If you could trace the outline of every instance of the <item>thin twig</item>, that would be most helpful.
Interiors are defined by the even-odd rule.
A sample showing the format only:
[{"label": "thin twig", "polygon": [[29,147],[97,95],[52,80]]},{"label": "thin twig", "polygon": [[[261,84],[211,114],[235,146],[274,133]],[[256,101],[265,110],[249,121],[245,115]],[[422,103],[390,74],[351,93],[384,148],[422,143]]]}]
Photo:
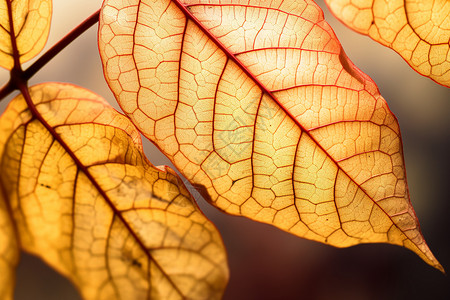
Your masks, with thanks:
[{"label": "thin twig", "polygon": [[93,25],[98,22],[99,17],[100,9],[99,9],[70,32],[56,44],[45,53],[35,62],[28,68],[24,72],[24,78],[28,80],[29,79],[54,57],[68,45]]},{"label": "thin twig", "polygon": [[[7,84],[0,88],[0,101],[10,94],[10,93],[19,88],[17,84],[17,80],[24,82],[26,82],[33,76],[67,46],[82,34],[88,29],[98,22],[99,18],[100,8],[76,27],[47,51],[29,67],[24,71],[22,71],[19,61],[19,54],[15,40],[13,28],[10,29],[15,64],[10,74],[11,78]],[[6,1],[8,5],[10,2]],[[14,22],[10,22],[11,25]]]}]

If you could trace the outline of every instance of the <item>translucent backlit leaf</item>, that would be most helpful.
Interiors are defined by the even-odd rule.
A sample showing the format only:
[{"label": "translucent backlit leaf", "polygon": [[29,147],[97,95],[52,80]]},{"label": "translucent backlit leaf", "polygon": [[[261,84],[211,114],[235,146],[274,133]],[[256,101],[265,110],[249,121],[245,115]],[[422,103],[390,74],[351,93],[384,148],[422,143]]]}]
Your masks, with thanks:
[{"label": "translucent backlit leaf", "polygon": [[396,51],[406,60],[409,65],[419,73],[432,79],[440,84],[450,87],[450,0],[408,0],[404,1],[368,0],[325,0],[333,14],[346,25],[357,32],[367,35],[376,41]]},{"label": "translucent backlit leaf", "polygon": [[[18,53],[20,57],[20,63],[26,62],[38,54],[43,48],[46,42],[49,33],[52,10],[52,0],[0,0],[0,66],[11,70],[14,64],[13,51],[13,42],[17,48]],[[10,17],[12,16],[12,26],[11,28]]]},{"label": "translucent backlit leaf", "polygon": [[15,283],[15,270],[18,263],[19,255],[19,251],[14,227],[7,204],[4,198],[3,188],[0,181],[0,271],[0,295],[2,300],[13,299],[13,291]]},{"label": "translucent backlit leaf", "polygon": [[194,1],[106,0],[102,9],[99,32],[100,49],[106,78],[120,105],[142,132],[160,148],[213,205],[230,214],[241,215],[276,226],[298,236],[340,247],[371,242],[384,242],[403,246],[414,251],[428,263],[441,269],[422,237],[417,219],[410,203],[403,160],[402,145],[398,123],[372,81],[349,61],[330,27],[323,19],[323,12],[311,1],[217,1]]},{"label": "translucent backlit leaf", "polygon": [[226,255],[219,232],[200,211],[177,175],[167,167],[153,167],[143,155],[140,136],[129,120],[114,110],[103,100],[89,91],[70,85],[47,83],[29,89],[34,105],[29,110],[22,96],[16,97],[0,119],[0,141],[4,148],[0,153],[0,176],[20,237],[20,243],[24,250],[39,256],[55,269],[72,280],[85,299],[220,299],[228,278]]}]

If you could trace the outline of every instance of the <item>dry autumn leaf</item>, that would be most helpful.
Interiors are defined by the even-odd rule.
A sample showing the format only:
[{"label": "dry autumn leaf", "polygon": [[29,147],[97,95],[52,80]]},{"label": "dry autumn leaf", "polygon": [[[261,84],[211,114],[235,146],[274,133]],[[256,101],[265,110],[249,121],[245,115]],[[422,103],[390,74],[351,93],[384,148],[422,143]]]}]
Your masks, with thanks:
[{"label": "dry autumn leaf", "polygon": [[[20,60],[18,62],[23,63],[31,59],[41,51],[46,43],[49,32],[52,12],[52,0],[0,0],[0,66],[8,69],[12,69],[14,65],[14,47],[18,51],[19,57],[15,58]],[[11,27],[10,19],[14,20]]]},{"label": "dry autumn leaf", "polygon": [[[200,211],[177,175],[168,168],[153,167],[143,155],[140,137],[137,131],[128,119],[114,110],[101,98],[89,91],[67,84],[48,83],[29,88],[33,104],[27,103],[22,95],[15,98],[0,119],[0,182],[13,217],[22,249],[39,256],[75,284],[85,299],[215,299],[221,297],[228,278],[226,255],[219,232]],[[7,223],[10,215],[0,210],[1,224]],[[2,226],[0,237],[3,245],[5,229],[11,228]],[[10,283],[14,280],[10,276],[4,280],[3,268],[1,279]],[[0,247],[0,265],[5,255]]]},{"label": "dry autumn leaf", "polygon": [[409,198],[403,159],[401,138],[398,124],[372,80],[349,61],[330,27],[323,19],[323,12],[311,1],[219,1],[135,0],[131,1],[107,0],[103,5],[100,18],[99,43],[106,78],[123,110],[146,136],[156,144],[213,205],[230,214],[241,215],[276,226],[298,236],[340,247],[372,242],[384,242],[403,246],[415,252],[430,265],[443,270],[424,241]]},{"label": "dry autumn leaf", "polygon": [[411,67],[419,73],[432,79],[442,85],[450,87],[450,0],[439,0],[435,1],[423,0],[394,1],[376,0],[353,1],[349,0],[325,0],[331,11],[339,20],[352,29],[358,32],[369,36],[383,45],[391,48],[401,55]]}]

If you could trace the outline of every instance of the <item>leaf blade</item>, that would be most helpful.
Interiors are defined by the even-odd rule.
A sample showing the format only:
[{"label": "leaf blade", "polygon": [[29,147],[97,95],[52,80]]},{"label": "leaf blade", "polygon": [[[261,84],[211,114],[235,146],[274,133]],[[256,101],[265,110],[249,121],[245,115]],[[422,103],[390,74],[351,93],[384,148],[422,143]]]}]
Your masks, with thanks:
[{"label": "leaf blade", "polygon": [[[0,124],[19,119],[12,128],[2,130],[2,137],[9,138],[1,162],[2,170],[9,169],[8,176],[2,176],[18,227],[22,246],[25,250],[40,256],[53,267],[73,281],[86,299],[113,298],[117,299],[164,298],[219,298],[225,286],[227,278],[226,256],[220,236],[214,226],[203,216],[188,192],[174,172],[168,169],[157,169],[150,164],[142,153],[139,134],[127,119],[112,109],[99,97],[83,89],[69,85],[50,83],[31,87],[31,95],[38,111],[47,124],[45,125],[28,111],[20,96],[10,105],[10,109]],[[62,140],[57,139],[45,126],[50,126]],[[67,145],[74,155],[68,154]],[[21,151],[17,151],[18,145],[22,145]]]},{"label": "leaf blade", "polygon": [[386,242],[407,247],[438,269],[442,268],[432,254],[420,233],[418,222],[409,200],[398,122],[371,79],[354,66],[345,54],[319,8],[310,1],[252,2],[251,6],[245,1],[168,1],[152,4],[147,0],[125,5],[112,0],[104,3],[100,19],[99,40],[105,76],[120,105],[144,135],[155,143],[212,204],[231,214],[247,216],[255,220],[271,224],[299,236],[340,247],[369,242]]},{"label": "leaf blade", "polygon": [[448,54],[450,50],[449,40],[450,36],[450,22],[448,16],[450,12],[450,6],[448,1],[413,1],[399,2],[365,1],[354,2],[345,0],[325,0],[331,12],[344,24],[355,31],[368,36],[381,44],[394,50],[417,72],[444,86],[450,87],[450,60]]},{"label": "leaf blade", "polygon": [[0,183],[0,268],[2,271],[0,274],[0,293],[3,299],[13,299],[13,293],[15,285],[15,271],[19,261],[19,249],[14,225],[11,219],[10,213],[7,207],[6,200],[4,197],[3,188]]},{"label": "leaf blade", "polygon": [[[2,0],[0,3],[0,66],[8,69],[12,69],[14,65],[14,47],[17,47],[20,64],[28,61],[37,55],[44,47],[48,37],[50,26],[52,10],[52,0]],[[11,29],[10,16],[12,16],[13,22],[13,26]],[[16,44],[13,47],[12,43]]]}]

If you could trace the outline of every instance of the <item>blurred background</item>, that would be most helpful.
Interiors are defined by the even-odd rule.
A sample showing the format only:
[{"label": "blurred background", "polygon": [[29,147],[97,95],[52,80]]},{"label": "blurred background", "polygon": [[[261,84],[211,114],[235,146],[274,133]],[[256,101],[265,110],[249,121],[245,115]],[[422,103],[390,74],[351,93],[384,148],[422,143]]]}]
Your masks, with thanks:
[{"label": "blurred background", "polygon": [[[231,277],[224,299],[423,299],[450,299],[450,281],[448,277],[427,265],[415,254],[399,247],[380,244],[361,245],[345,249],[338,249],[292,236],[273,227],[242,218],[225,215],[207,204],[198,194],[194,192],[200,206],[221,232],[228,252]],[[431,249],[444,267],[450,271],[450,151],[450,89],[441,86],[413,71],[400,56],[368,38],[352,32],[337,21],[328,12],[322,0],[317,2],[325,12],[326,19],[334,29],[350,59],[377,83],[381,92],[399,121],[402,131],[404,151],[411,199],[421,224],[423,233]],[[89,89],[101,95],[117,108],[113,97],[104,80],[96,43],[96,26],[74,42],[40,71],[29,83],[32,84],[49,81],[71,82]],[[79,294],[70,283],[34,257],[23,254],[18,271],[15,299],[80,299]],[[54,12],[50,36],[46,49],[53,45],[68,32],[100,7],[102,0],[54,0]],[[171,164],[150,142],[145,142],[145,151],[154,165]],[[0,70],[0,85],[8,81],[8,72]],[[0,113],[4,108],[11,97],[0,102]]]}]

